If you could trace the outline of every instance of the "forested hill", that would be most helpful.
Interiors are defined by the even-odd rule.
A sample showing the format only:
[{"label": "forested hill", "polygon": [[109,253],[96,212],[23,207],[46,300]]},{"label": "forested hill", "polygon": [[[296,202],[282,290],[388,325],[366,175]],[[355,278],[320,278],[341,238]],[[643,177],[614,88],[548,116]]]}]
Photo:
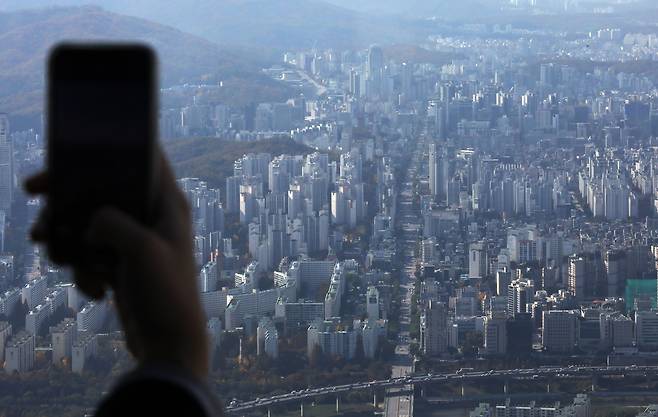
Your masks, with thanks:
[{"label": "forested hill", "polygon": [[[161,83],[165,86],[178,83],[200,81],[211,82],[230,80],[233,91],[240,93],[242,102],[249,97],[243,97],[245,89],[240,87],[241,83],[249,86],[249,91],[278,95],[275,89],[286,90],[285,86],[262,74],[261,68],[270,64],[262,61],[249,51],[221,47],[216,44],[173,28],[138,18],[112,13],[99,7],[60,7],[0,13],[0,112],[8,112],[13,119],[20,122],[13,125],[20,129],[21,119],[31,119],[37,125],[43,106],[44,78],[47,52],[57,42],[63,40],[137,40],[150,44],[158,51]],[[256,102],[261,101],[261,97],[250,97]]]},{"label": "forested hill", "polygon": [[233,163],[243,155],[249,153],[269,153],[275,156],[283,154],[304,155],[316,151],[308,146],[297,143],[290,139],[275,139],[246,142],[239,142],[213,138],[187,138],[170,141],[165,143],[165,149],[173,165],[178,177],[197,177],[208,182],[209,186],[224,189],[226,177],[231,176],[233,172]]}]

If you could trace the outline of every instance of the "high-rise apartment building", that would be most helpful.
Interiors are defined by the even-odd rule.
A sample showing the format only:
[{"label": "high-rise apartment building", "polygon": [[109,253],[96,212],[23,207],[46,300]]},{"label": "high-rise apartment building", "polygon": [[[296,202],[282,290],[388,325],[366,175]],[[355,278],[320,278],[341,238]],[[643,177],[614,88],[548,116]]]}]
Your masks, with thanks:
[{"label": "high-rise apartment building", "polygon": [[507,343],[508,339],[507,334],[507,323],[505,314],[495,314],[495,313],[485,318],[484,333],[484,344],[485,354],[493,356],[500,355],[505,355],[507,352]]},{"label": "high-rise apartment building", "polygon": [[339,330],[333,322],[327,321],[319,321],[310,325],[307,331],[307,353],[309,357],[312,357],[318,348],[323,354],[333,356],[339,356],[349,360],[355,357],[357,342],[357,332],[353,330]]},{"label": "high-rise apartment building", "polygon": [[75,341],[77,333],[77,327],[74,319],[66,318],[56,326],[50,327],[50,332],[52,340],[52,363],[58,365],[62,364],[64,360],[68,360],[70,364],[73,342]]},{"label": "high-rise apartment building", "polygon": [[528,309],[532,302],[534,294],[534,284],[533,280],[519,279],[511,282],[508,288],[507,296],[508,304],[508,315],[513,316],[518,313],[524,313],[529,312]]},{"label": "high-rise apartment building", "polygon": [[312,322],[324,319],[325,313],[325,308],[324,303],[314,302],[304,302],[303,300],[296,302],[288,302],[280,297],[275,307],[275,318],[283,320],[285,332],[290,332],[299,329],[308,327]]},{"label": "high-rise apartment building", "polygon": [[10,374],[14,372],[21,373],[29,371],[34,368],[35,350],[35,336],[27,332],[21,331],[9,340],[5,348],[5,371]]},{"label": "high-rise apartment building", "polygon": [[543,324],[542,341],[544,349],[551,352],[571,352],[577,347],[580,333],[580,316],[578,311],[572,310],[550,310],[543,312]]},{"label": "high-rise apartment building", "polygon": [[89,332],[93,333],[99,331],[105,320],[107,312],[107,305],[105,301],[91,301],[86,304],[81,311],[78,312],[76,320],[78,332]]},{"label": "high-rise apartment building", "polygon": [[13,201],[14,183],[14,159],[12,142],[9,136],[10,132],[9,119],[7,114],[0,113],[0,209],[9,215]]},{"label": "high-rise apartment building", "polygon": [[42,303],[46,295],[47,291],[47,276],[41,276],[27,283],[22,289],[22,302],[27,304],[30,309],[31,309]]},{"label": "high-rise apartment building", "polygon": [[496,272],[496,292],[498,296],[507,297],[508,292],[512,279],[512,272],[506,268],[501,269]]},{"label": "high-rise apartment building", "polygon": [[569,257],[568,270],[568,289],[570,293],[580,300],[582,300],[585,296],[585,292],[587,281],[587,269],[586,260],[582,257],[574,256]]},{"label": "high-rise apartment building", "polygon": [[447,307],[444,303],[431,300],[428,304],[420,318],[421,336],[421,345],[425,355],[434,356],[447,352]]},{"label": "high-rise apartment building", "polygon": [[488,261],[486,241],[480,241],[469,244],[469,278],[484,278],[487,274]]},{"label": "high-rise apartment building", "polygon": [[257,328],[257,355],[266,355],[275,360],[278,356],[279,351],[278,348],[278,343],[279,339],[278,332],[270,317],[263,317],[260,321]]},{"label": "high-rise apartment building", "polygon": [[654,310],[648,311],[635,311],[635,343],[638,348],[645,349],[654,349],[658,348],[658,311]]},{"label": "high-rise apartment building", "polygon": [[366,309],[368,318],[372,323],[380,318],[379,293],[376,287],[372,286],[369,286],[366,295]]},{"label": "high-rise apartment building", "polygon": [[83,334],[73,343],[72,350],[72,371],[79,374],[83,372],[87,364],[89,358],[93,357],[97,354],[98,342],[98,336],[95,334]]},{"label": "high-rise apartment building", "polygon": [[8,322],[4,321],[0,321],[0,362],[4,362],[5,346],[10,338],[12,334],[12,325]]},{"label": "high-rise apartment building", "polygon": [[628,347],[632,347],[634,340],[634,322],[628,317],[616,312],[614,313],[600,313],[600,337],[601,347],[604,349]]}]

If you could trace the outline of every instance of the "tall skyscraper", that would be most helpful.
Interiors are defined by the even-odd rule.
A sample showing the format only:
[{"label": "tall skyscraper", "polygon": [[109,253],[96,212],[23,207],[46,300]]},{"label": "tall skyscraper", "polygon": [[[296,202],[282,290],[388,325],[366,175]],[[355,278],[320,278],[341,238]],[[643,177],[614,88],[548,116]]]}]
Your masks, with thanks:
[{"label": "tall skyscraper", "polygon": [[421,317],[421,345],[425,354],[430,356],[439,355],[446,352],[447,348],[447,309],[445,303],[438,302],[431,300]]},{"label": "tall skyscraper", "polygon": [[512,276],[511,271],[506,268],[501,269],[496,272],[496,289],[497,295],[502,296],[507,296],[510,284],[512,280]]},{"label": "tall skyscraper", "polygon": [[574,255],[569,257],[568,264],[567,288],[571,294],[575,296],[577,300],[581,301],[587,298],[596,296],[605,290],[605,281],[606,277],[603,264],[600,257],[595,257],[583,255],[581,256]]},{"label": "tall skyscraper", "polygon": [[626,283],[626,255],[624,251],[620,250],[607,250],[604,255],[604,265],[607,289],[606,295],[610,297],[620,296],[622,293]]},{"label": "tall skyscraper", "polygon": [[445,150],[435,144],[430,144],[429,151],[429,182],[431,195],[434,196],[436,202],[445,203],[450,175],[450,164]]},{"label": "tall skyscraper", "polygon": [[9,135],[10,130],[8,115],[4,113],[0,113],[0,210],[5,211],[6,214],[10,214],[11,205],[13,201],[14,171],[13,148]]},{"label": "tall skyscraper", "polygon": [[279,340],[278,332],[271,318],[267,317],[263,317],[260,321],[257,328],[257,355],[266,355],[275,359],[278,357],[278,338]]},{"label": "tall skyscraper", "polygon": [[379,96],[382,91],[383,78],[384,58],[383,50],[378,46],[374,45],[369,48],[367,59],[366,86],[366,94],[369,96]]},{"label": "tall skyscraper", "polygon": [[484,278],[487,274],[487,268],[488,262],[486,241],[478,241],[470,244],[469,249],[469,278]]},{"label": "tall skyscraper", "polygon": [[550,310],[543,312],[543,326],[542,341],[544,349],[555,352],[569,352],[577,347],[580,333],[580,327],[579,312],[572,310]]},{"label": "tall skyscraper", "polygon": [[505,313],[494,313],[490,316],[486,317],[484,328],[484,346],[486,355],[505,355],[507,352],[507,325]]},{"label": "tall skyscraper", "polygon": [[240,193],[241,177],[237,176],[226,177],[226,194],[225,207],[226,213],[238,213],[240,209]]},{"label": "tall skyscraper", "polygon": [[437,191],[437,171],[436,167],[437,153],[437,148],[435,144],[430,144],[429,147],[428,159],[429,179],[429,183],[431,195],[436,195]]},{"label": "tall skyscraper", "polygon": [[408,63],[402,63],[400,70],[400,75],[401,87],[400,85],[401,92],[404,96],[405,100],[409,100],[413,98],[412,86],[413,84],[413,66]]},{"label": "tall skyscraper", "polygon": [[370,80],[380,75],[380,73],[384,66],[384,58],[383,51],[380,47],[376,45],[372,45],[369,49],[368,53],[367,62],[367,76]]},{"label": "tall skyscraper", "polygon": [[31,370],[34,366],[34,358],[35,336],[25,331],[21,331],[12,338],[7,344],[5,348],[5,363],[4,368],[7,373],[11,374],[14,372],[23,373]]},{"label": "tall skyscraper", "polygon": [[355,97],[360,97],[361,95],[361,74],[355,70],[350,71],[350,93]]},{"label": "tall skyscraper", "polygon": [[511,317],[518,313],[526,313],[528,306],[532,303],[532,299],[534,294],[534,284],[532,280],[519,279],[512,281],[508,287],[508,291],[507,295],[508,301],[508,315]]},{"label": "tall skyscraper", "polygon": [[379,292],[375,286],[369,286],[367,291],[366,300],[367,304],[366,306],[368,317],[372,322],[376,321],[380,318],[379,309]]}]

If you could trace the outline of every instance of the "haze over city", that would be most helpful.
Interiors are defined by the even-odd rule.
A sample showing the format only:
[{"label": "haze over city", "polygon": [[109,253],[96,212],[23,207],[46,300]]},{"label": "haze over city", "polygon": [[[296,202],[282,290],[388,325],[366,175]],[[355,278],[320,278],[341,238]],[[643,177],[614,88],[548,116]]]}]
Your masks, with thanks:
[{"label": "haze over city", "polygon": [[658,5],[652,0],[214,0],[185,1],[71,0],[1,0],[0,5],[0,366],[0,414],[10,416],[89,416],[120,376],[135,366],[113,299],[91,300],[76,286],[71,271],[50,261],[47,251],[27,236],[45,202],[21,189],[26,177],[44,168],[48,137],[46,122],[46,58],[51,47],[61,40],[141,41],[152,46],[159,57],[158,137],[191,210],[195,271],[211,351],[209,389],[223,402],[225,414],[239,416],[554,416],[559,417],[658,416]]}]

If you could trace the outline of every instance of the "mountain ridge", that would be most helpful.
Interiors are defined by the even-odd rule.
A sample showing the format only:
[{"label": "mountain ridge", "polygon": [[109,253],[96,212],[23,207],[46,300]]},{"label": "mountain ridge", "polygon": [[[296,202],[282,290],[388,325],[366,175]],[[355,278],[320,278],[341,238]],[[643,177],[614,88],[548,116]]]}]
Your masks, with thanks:
[{"label": "mountain ridge", "polygon": [[[203,80],[218,81],[224,79],[264,86],[263,91],[277,96],[280,92],[287,91],[286,87],[261,73],[261,68],[270,63],[260,60],[243,50],[224,48],[206,40],[179,30],[138,18],[109,12],[94,6],[72,7],[56,7],[10,12],[0,12],[0,60],[3,64],[0,68],[0,111],[9,112],[19,122],[14,126],[23,127],[38,125],[38,116],[43,107],[44,76],[47,52],[57,42],[63,40],[137,40],[152,45],[159,55],[161,73],[161,84],[165,86],[179,83]],[[262,101],[267,101],[268,97],[263,97]],[[250,90],[259,93],[257,88]],[[255,96],[254,101],[262,100]]]},{"label": "mountain ridge", "polygon": [[489,14],[499,9],[502,2],[499,0],[492,1],[470,0],[460,0],[459,2],[448,0],[409,0],[402,2],[398,0],[362,0],[355,2],[351,0],[326,0],[335,5],[364,13],[376,13],[394,15],[416,18],[440,17],[444,19],[458,19]]},{"label": "mountain ridge", "polygon": [[[284,48],[339,47],[365,46],[374,42],[404,42],[416,37],[418,33],[413,26],[395,18],[363,13],[322,0],[197,0],[191,5],[183,0],[175,0],[164,2],[157,0],[57,0],[60,5],[93,4],[114,12],[144,18],[171,26],[221,44],[228,44]],[[20,8],[44,6],[51,2],[47,0],[5,0],[0,9],[9,10]]]}]

